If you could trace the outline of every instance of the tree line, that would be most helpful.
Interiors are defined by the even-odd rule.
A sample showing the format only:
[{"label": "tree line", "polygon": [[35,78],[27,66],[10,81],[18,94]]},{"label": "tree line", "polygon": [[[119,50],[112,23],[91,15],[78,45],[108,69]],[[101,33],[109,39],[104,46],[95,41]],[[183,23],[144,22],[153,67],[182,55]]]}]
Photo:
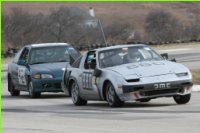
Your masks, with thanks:
[{"label": "tree line", "polygon": [[[60,42],[66,42],[75,45],[76,47],[83,48],[96,46],[103,47],[105,43],[104,42],[97,18],[92,17],[85,11],[78,7],[60,7],[59,9],[52,11],[47,15],[42,13],[32,14],[19,8],[13,8],[11,14],[7,15],[2,12],[2,35],[3,45],[8,45],[14,48],[20,47],[28,44],[37,43]],[[200,15],[196,14],[194,19],[187,25],[185,25],[171,13],[163,11],[153,11],[148,14],[145,20],[144,31],[146,32],[142,36],[134,27],[134,25],[127,22],[115,21],[107,23],[106,21],[102,21],[103,28],[105,33],[106,39],[109,45],[130,42],[145,42],[151,44],[157,44],[171,42],[194,41],[200,41]]]}]

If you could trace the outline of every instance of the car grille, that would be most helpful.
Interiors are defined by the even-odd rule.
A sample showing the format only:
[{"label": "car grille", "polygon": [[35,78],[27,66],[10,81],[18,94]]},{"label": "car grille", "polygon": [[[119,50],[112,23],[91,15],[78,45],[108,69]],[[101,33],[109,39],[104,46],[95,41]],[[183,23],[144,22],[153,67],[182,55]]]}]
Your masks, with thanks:
[{"label": "car grille", "polygon": [[42,88],[47,89],[56,89],[54,88],[59,89],[61,88],[61,83],[46,83],[41,85],[44,87]]},{"label": "car grille", "polygon": [[165,94],[176,93],[180,90],[178,89],[165,89],[163,90],[158,90],[146,91],[142,91],[139,93],[143,96],[151,96]]},{"label": "car grille", "polygon": [[130,93],[131,92],[143,90],[145,88],[142,86],[133,86],[135,87],[128,86],[124,86],[122,87],[123,93]]},{"label": "car grille", "polygon": [[61,88],[61,83],[56,83],[54,84],[55,88]]}]

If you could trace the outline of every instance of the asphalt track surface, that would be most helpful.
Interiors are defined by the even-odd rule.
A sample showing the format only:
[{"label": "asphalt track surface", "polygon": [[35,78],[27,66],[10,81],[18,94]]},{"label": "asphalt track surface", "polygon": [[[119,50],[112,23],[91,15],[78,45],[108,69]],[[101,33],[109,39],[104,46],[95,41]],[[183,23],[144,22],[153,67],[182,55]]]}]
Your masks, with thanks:
[{"label": "asphalt track surface", "polygon": [[176,59],[178,63],[181,63],[188,67],[191,70],[200,69],[200,45],[199,47],[189,48],[176,49],[168,50],[161,50],[157,52],[162,53],[168,53],[169,57],[169,59],[173,59],[174,58]]},{"label": "asphalt track surface", "polygon": [[200,92],[193,92],[191,100],[188,104],[182,105],[177,105],[172,98],[164,98],[154,99],[147,103],[134,102],[130,102],[126,103],[124,107],[118,108],[110,108],[106,102],[90,101],[87,106],[74,106],[70,98],[60,93],[56,94],[47,93],[43,94],[41,98],[35,99],[29,98],[28,93],[23,93],[18,97],[11,97],[7,91],[7,81],[4,80],[3,83],[2,103],[3,133],[147,133],[177,133],[184,132],[199,133],[200,129]]}]

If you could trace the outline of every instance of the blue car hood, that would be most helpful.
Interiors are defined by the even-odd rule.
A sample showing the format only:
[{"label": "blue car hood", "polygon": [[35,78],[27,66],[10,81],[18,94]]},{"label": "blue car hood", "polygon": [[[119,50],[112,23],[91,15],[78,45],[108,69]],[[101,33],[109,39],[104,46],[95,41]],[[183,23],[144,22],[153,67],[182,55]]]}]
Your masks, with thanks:
[{"label": "blue car hood", "polygon": [[57,78],[58,77],[62,77],[63,73],[65,68],[68,63],[66,62],[58,62],[54,63],[50,63],[36,64],[30,66],[31,75],[32,74],[38,73],[43,74],[50,74]]}]

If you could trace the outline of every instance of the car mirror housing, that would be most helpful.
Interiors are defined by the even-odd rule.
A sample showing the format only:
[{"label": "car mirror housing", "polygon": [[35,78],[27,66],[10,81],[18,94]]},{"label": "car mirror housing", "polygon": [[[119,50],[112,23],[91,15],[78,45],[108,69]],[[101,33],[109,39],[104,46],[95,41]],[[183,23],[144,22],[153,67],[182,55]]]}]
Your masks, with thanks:
[{"label": "car mirror housing", "polygon": [[175,58],[174,58],[169,61],[176,62],[177,62]]},{"label": "car mirror housing", "polygon": [[24,60],[19,60],[17,64],[19,65],[26,66],[27,64],[28,63]]},{"label": "car mirror housing", "polygon": [[94,74],[93,75],[97,77],[100,77],[102,72],[101,70],[96,68],[94,71]]},{"label": "car mirror housing", "polygon": [[160,55],[164,58],[162,59],[168,60],[168,53],[164,53]]}]

